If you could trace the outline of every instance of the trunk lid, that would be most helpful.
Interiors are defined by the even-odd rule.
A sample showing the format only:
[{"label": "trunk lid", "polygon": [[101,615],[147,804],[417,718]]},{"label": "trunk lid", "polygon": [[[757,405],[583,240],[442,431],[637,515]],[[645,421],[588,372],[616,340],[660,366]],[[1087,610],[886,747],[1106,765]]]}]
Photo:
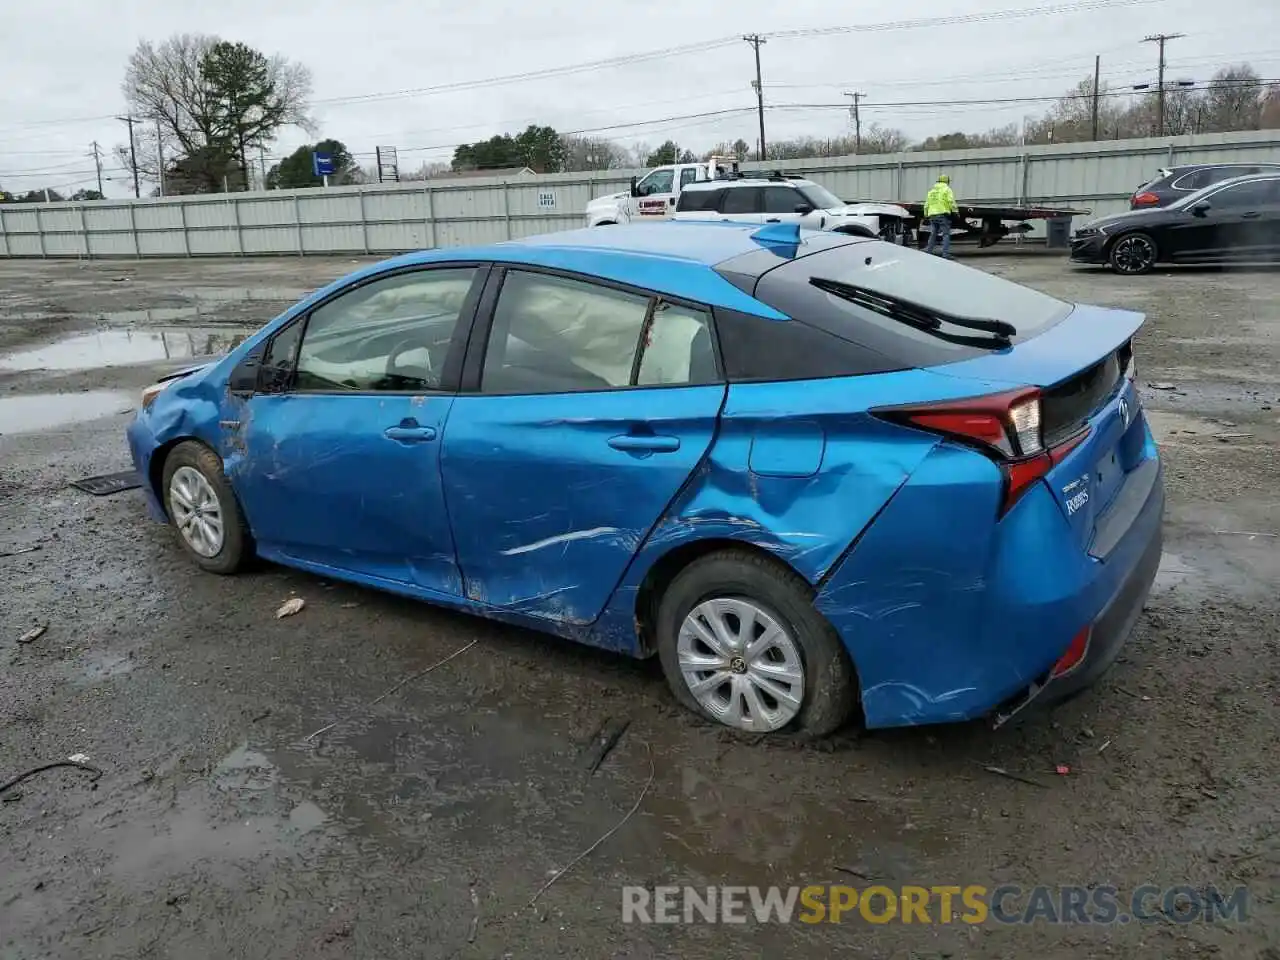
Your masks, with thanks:
[{"label": "trunk lid", "polygon": [[1001,351],[936,368],[936,372],[983,381],[1002,381],[1014,386],[1040,387],[1043,442],[1049,450],[1085,434],[1043,478],[1081,547],[1104,557],[1126,526],[1124,513],[1128,499],[1139,505],[1146,500],[1138,494],[1150,471],[1139,470],[1149,458],[1139,397],[1132,380],[1132,338],[1146,318],[1140,313],[1077,304],[1067,318],[1035,337]]}]

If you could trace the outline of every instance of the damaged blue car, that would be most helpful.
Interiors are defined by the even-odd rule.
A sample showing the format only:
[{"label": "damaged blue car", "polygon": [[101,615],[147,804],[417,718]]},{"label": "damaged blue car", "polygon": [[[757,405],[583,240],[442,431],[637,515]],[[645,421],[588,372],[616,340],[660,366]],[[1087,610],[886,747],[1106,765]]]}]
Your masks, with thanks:
[{"label": "damaged blue car", "polygon": [[774,225],[666,222],[557,233],[484,247],[417,252],[366,267],[310,295],[216,362],[150,386],[127,436],[154,518],[172,523],[192,560],[212,573],[233,573],[251,556],[527,626],[638,657],[657,655],[677,701],[736,730],[823,737],[859,713],[870,728],[1009,716],[1027,704],[1056,702],[1082,689],[1108,667],[1136,621],[1160,560],[1164,491],[1160,459],[1134,383],[1133,339],[1143,315],[1069,303],[969,267],[876,240]]}]

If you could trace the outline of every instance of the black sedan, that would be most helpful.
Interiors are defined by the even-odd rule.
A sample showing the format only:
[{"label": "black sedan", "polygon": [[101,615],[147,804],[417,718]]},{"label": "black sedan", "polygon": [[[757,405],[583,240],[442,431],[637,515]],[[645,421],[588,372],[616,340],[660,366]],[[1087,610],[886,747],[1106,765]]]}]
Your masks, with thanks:
[{"label": "black sedan", "polygon": [[1214,263],[1280,261],[1280,171],[1231,179],[1202,189],[1166,207],[1131,211],[1099,218],[1076,230],[1071,241],[1071,259],[1078,263],[1107,264],[1117,273],[1133,275],[1149,272],[1157,263]]}]

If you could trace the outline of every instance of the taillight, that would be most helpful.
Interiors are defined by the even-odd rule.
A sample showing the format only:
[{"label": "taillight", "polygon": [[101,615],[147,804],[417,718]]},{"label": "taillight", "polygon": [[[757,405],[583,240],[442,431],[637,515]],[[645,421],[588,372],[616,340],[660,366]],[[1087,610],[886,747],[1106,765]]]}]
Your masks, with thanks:
[{"label": "taillight", "polygon": [[1133,196],[1131,201],[1133,206],[1139,206],[1154,205],[1160,202],[1159,196],[1153,193],[1146,191],[1137,193]]},{"label": "taillight", "polygon": [[1051,676],[1056,679],[1071,673],[1084,659],[1087,653],[1091,636],[1092,626],[1087,626],[1081,630],[1073,637],[1066,650],[1051,670]]},{"label": "taillight", "polygon": [[1048,450],[1044,448],[1041,427],[1041,401],[1038,389],[1029,388],[968,399],[872,410],[879,417],[930,431],[975,448],[992,458],[1000,467],[1005,479],[1005,490],[999,515],[1003,516],[1034,483],[1043,477],[1088,435],[1088,429]]}]

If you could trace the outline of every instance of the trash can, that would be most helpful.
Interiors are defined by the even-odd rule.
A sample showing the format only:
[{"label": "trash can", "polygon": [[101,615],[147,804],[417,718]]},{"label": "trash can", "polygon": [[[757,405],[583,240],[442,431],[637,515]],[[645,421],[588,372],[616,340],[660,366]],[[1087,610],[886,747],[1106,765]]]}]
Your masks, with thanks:
[{"label": "trash can", "polygon": [[1052,249],[1067,249],[1070,244],[1070,233],[1072,220],[1072,216],[1060,216],[1047,219],[1047,248]]}]

